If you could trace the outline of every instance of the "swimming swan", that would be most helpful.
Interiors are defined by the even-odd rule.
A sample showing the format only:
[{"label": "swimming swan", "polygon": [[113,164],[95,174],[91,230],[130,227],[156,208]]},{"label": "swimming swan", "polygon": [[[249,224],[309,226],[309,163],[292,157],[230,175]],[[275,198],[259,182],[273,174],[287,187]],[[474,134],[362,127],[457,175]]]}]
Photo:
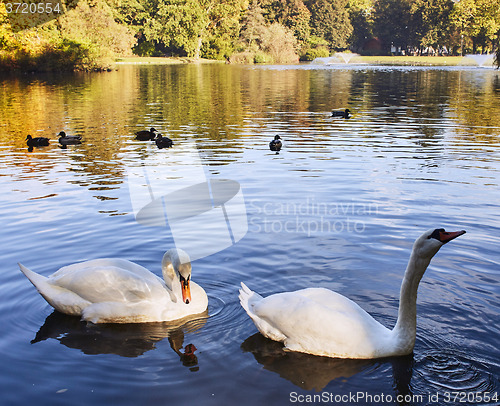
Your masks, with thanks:
[{"label": "swimming swan", "polygon": [[204,290],[191,280],[191,263],[188,255],[180,249],[171,249],[164,254],[162,261],[162,270],[164,281],[142,266],[124,259],[97,259],[74,264],[63,267],[47,278],[32,271],[18,263],[21,270],[50,305],[60,312],[70,315],[81,316],[82,320],[98,323],[133,323],[170,321],[201,313],[207,309],[208,299]]},{"label": "swimming swan", "polygon": [[418,285],[432,258],[444,244],[465,233],[465,231],[447,232],[443,229],[428,230],[415,241],[408,265],[401,285],[399,311],[397,322],[391,331],[374,319],[353,301],[339,294],[325,288],[311,288],[271,295],[265,298],[253,292],[243,283],[239,294],[240,303],[261,333],[266,337],[276,341],[283,342],[286,350],[339,358],[367,359],[410,354],[413,350],[416,336],[416,305]]}]

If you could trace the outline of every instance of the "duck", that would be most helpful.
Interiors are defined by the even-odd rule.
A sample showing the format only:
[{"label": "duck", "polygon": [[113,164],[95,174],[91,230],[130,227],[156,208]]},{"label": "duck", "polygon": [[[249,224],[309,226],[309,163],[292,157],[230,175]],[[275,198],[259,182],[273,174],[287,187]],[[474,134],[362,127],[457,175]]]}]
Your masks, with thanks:
[{"label": "duck", "polygon": [[164,137],[160,134],[157,134],[155,138],[155,142],[158,148],[161,149],[165,148],[169,148],[173,146],[173,142],[170,138],[166,137]]},{"label": "duck", "polygon": [[277,293],[264,298],[251,290],[242,282],[239,292],[239,299],[241,305],[262,335],[270,339],[284,344],[284,350],[292,351],[336,358],[357,359],[372,359],[412,354],[416,337],[416,306],[418,285],[432,258],[443,245],[465,233],[465,230],[448,232],[441,228],[426,231],[414,243],[411,255],[402,281],[397,322],[392,331],[377,321],[357,304],[341,294],[322,288],[308,288],[291,292]]},{"label": "duck", "polygon": [[59,138],[59,143],[64,146],[69,145],[76,145],[81,144],[81,136],[69,136],[63,131],[62,131],[57,135],[61,138]]},{"label": "duck", "polygon": [[145,130],[139,131],[135,133],[136,137],[134,138],[137,140],[143,141],[147,141],[151,140],[152,141],[154,140],[156,135],[155,132],[158,131],[154,128],[150,128],[150,130]]},{"label": "duck", "polygon": [[58,312],[74,316],[80,316],[82,320],[96,324],[101,323],[136,323],[173,321],[205,312],[208,305],[207,295],[203,288],[191,280],[191,263],[188,254],[180,249],[169,249],[162,258],[162,268],[163,280],[145,268],[128,260],[116,258],[101,258],[64,266],[48,277],[36,273],[19,263],[20,270],[30,281],[46,301]]},{"label": "duck", "polygon": [[333,110],[331,116],[334,117],[349,118],[350,118],[350,111],[347,107],[345,110]]},{"label": "duck", "polygon": [[282,143],[281,139],[279,135],[276,135],[272,141],[270,141],[269,146],[270,150],[273,151],[279,152],[280,151],[282,147]]},{"label": "duck", "polygon": [[34,147],[49,146],[49,138],[43,137],[37,137],[33,138],[32,136],[28,134],[26,138],[27,144],[27,146],[31,148]]}]

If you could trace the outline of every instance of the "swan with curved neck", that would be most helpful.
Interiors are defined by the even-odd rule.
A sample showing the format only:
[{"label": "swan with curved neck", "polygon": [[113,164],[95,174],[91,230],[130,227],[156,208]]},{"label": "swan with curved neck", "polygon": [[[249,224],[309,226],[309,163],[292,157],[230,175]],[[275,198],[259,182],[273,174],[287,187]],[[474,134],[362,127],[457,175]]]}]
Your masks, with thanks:
[{"label": "swan with curved neck", "polygon": [[108,258],[92,260],[65,266],[48,277],[38,274],[19,264],[21,270],[51,306],[61,313],[78,316],[83,320],[95,323],[129,323],[170,321],[205,312],[208,305],[208,299],[204,290],[191,280],[191,264],[188,254],[179,249],[171,249],[164,254],[162,261],[163,280],[145,268],[128,260]]},{"label": "swan with curved neck", "polygon": [[250,290],[243,282],[240,291],[240,303],[261,333],[266,337],[284,343],[287,350],[331,357],[365,359],[405,355],[409,354],[413,351],[416,335],[416,305],[418,285],[432,258],[444,244],[465,233],[465,231],[447,232],[443,229],[436,229],[427,231],[415,241],[408,265],[402,281],[398,317],[395,327],[390,330],[378,322],[353,301],[331,290],[320,288],[309,288],[296,291],[275,294],[265,298]]}]

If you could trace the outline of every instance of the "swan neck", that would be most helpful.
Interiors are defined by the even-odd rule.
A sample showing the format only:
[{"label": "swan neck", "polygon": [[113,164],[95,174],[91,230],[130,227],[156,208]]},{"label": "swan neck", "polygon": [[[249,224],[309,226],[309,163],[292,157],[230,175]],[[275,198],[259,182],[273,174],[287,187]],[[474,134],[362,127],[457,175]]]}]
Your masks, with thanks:
[{"label": "swan neck", "polygon": [[430,258],[421,257],[414,249],[411,255],[404,275],[401,287],[399,307],[397,323],[393,330],[402,344],[411,347],[410,352],[413,348],[416,335],[417,296],[418,287],[421,279],[430,262]]},{"label": "swan neck", "polygon": [[178,271],[175,269],[174,265],[170,256],[165,255],[162,261],[162,272],[165,283],[171,294],[175,296],[175,299],[180,299],[181,297],[180,279]]}]

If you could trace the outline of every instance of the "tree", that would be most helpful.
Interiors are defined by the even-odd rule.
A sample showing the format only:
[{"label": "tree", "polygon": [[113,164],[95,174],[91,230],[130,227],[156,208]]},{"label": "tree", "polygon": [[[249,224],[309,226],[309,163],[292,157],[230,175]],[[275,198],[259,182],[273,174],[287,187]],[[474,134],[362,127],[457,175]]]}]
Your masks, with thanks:
[{"label": "tree", "polygon": [[310,12],[302,0],[262,0],[260,4],[263,10],[263,14],[268,24],[278,23],[290,29],[296,38],[301,42],[305,41],[309,38],[310,32],[310,20],[311,14]]},{"label": "tree", "polygon": [[348,47],[348,40],[351,35],[353,30],[347,9],[347,0],[308,0],[307,5],[311,13],[311,25],[313,35],[323,38],[329,42],[331,49],[343,49]]},{"label": "tree", "polygon": [[455,3],[451,16],[451,22],[461,34],[472,41],[472,53],[476,53],[478,46],[481,47],[481,52],[491,51],[494,47],[494,43],[500,32],[500,0],[460,0]]},{"label": "tree", "polygon": [[[241,10],[241,2],[237,0],[149,0],[146,8],[149,14],[143,30],[146,39],[162,43],[165,47],[177,50],[180,53],[197,59],[201,57],[202,49],[209,53],[212,45],[219,49],[230,48],[238,36],[239,28],[239,18]],[[220,52],[215,52],[216,56],[221,57]]]},{"label": "tree", "polygon": [[411,25],[414,30],[414,37],[416,41],[420,46],[427,47],[431,46],[436,47],[441,44],[445,44],[449,35],[450,25],[450,15],[454,4],[452,0],[413,0],[410,10],[411,14]]},{"label": "tree", "polygon": [[411,0],[376,0],[374,6],[374,35],[380,39],[386,51],[390,50],[391,45],[405,49],[408,45],[412,45],[411,16]]},{"label": "tree", "polygon": [[359,50],[363,48],[364,44],[373,37],[373,0],[348,0],[348,7],[349,17],[353,30],[348,41],[352,48]]}]

